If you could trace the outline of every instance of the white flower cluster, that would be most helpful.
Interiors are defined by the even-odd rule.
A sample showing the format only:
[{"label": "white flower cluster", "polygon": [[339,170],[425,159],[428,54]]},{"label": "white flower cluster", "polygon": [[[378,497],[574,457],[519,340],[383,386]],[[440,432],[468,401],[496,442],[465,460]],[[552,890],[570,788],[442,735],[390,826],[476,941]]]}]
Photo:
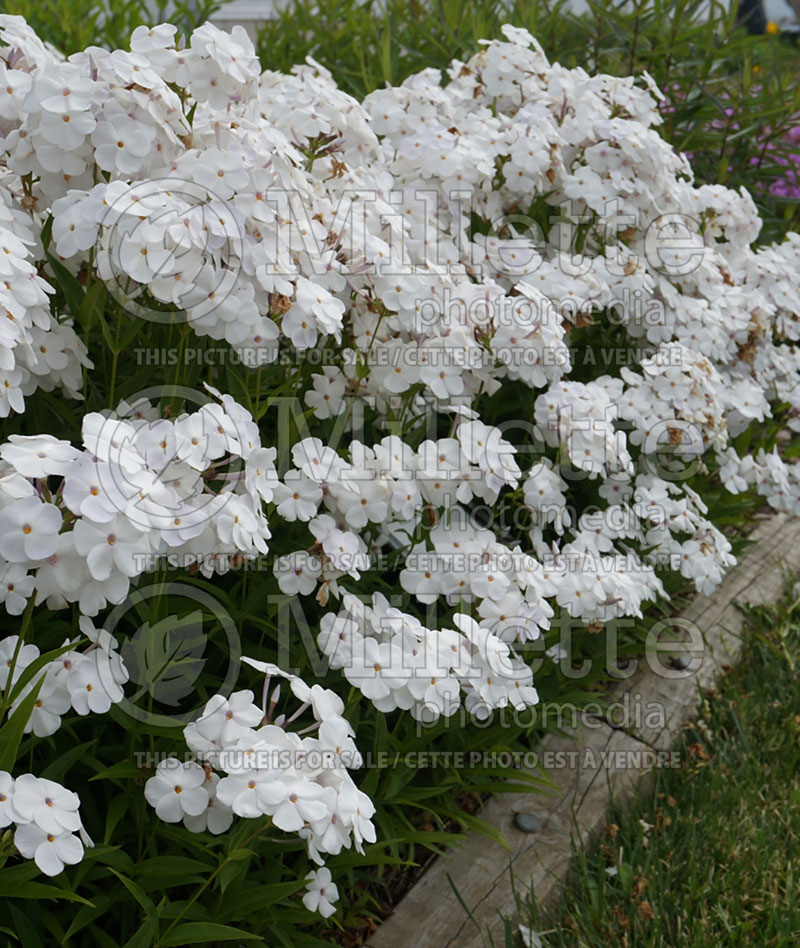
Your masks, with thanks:
[{"label": "white flower cluster", "polygon": [[[317,643],[334,667],[382,711],[402,708],[421,720],[538,701],[524,647],[548,630],[557,611],[595,630],[665,593],[656,569],[670,567],[709,593],[735,559],[690,479],[713,468],[731,493],[754,489],[779,510],[800,511],[800,477],[780,447],[739,457],[733,439],[781,411],[790,431],[800,429],[800,235],[756,250],[761,223],[749,194],[693,183],[690,165],[659,134],[658,92],[651,79],[616,78],[550,64],[531,34],[510,26],[467,62],[453,61],[446,80],[431,68],[356,102],[313,59],[286,75],[260,71],[251,42],[240,27],[227,34],[206,23],[184,42],[169,24],[135,30],[129,51],[91,48],[65,60],[43,45],[21,18],[0,15],[0,303],[8,316],[0,333],[0,415],[23,411],[25,394],[58,386],[77,397],[88,358],[68,319],[51,315],[48,298],[63,266],[85,287],[102,283],[117,310],[157,322],[183,314],[194,333],[224,342],[249,366],[279,361],[311,427],[291,445],[291,467],[280,475],[251,415],[228,394],[174,419],[141,402],[83,417],[82,449],[45,433],[10,437],[0,448],[0,599],[17,616],[31,597],[53,608],[76,602],[85,617],[124,599],[136,578],[171,553],[197,564],[206,577],[266,552],[271,529],[293,538],[276,551],[274,573],[283,594],[342,600],[322,621]],[[282,676],[304,707],[287,718],[274,715],[277,694],[258,708],[250,691],[213,699],[185,733],[195,760],[163,762],[146,796],[164,820],[222,833],[236,816],[269,816],[279,828],[304,836],[313,859],[374,838],[373,805],[347,774],[359,758],[338,697],[266,665],[268,675]],[[454,617],[421,619],[365,586],[375,558],[385,558],[405,594],[430,611],[443,602]],[[337,892],[325,870],[312,875],[305,905],[329,915]],[[318,724],[315,738],[287,728],[308,706]],[[76,711],[100,701],[72,690],[62,679]],[[58,686],[46,709],[57,717],[65,698]],[[42,711],[31,726],[45,732],[53,723]]]},{"label": "white flower cluster", "polygon": [[[265,673],[262,706],[256,705],[249,690],[211,697],[200,717],[184,728],[185,741],[197,759],[182,762],[173,757],[162,761],[145,786],[145,796],[162,820],[172,823],[181,822],[192,832],[224,833],[231,825],[234,815],[250,819],[266,816],[282,831],[299,834],[305,840],[310,858],[323,866],[323,854],[335,855],[352,846],[363,853],[363,843],[376,841],[375,829],[370,819],[376,810],[370,798],[356,787],[347,769],[361,767],[361,757],[355,745],[353,728],[343,716],[344,704],[335,693],[316,684],[312,686],[272,665],[245,658],[245,662]],[[300,704],[291,714],[275,714],[280,698],[281,684],[269,691],[274,677],[282,678]],[[315,722],[298,730],[289,729],[308,710]],[[335,885],[329,893],[329,900],[335,901]]]},{"label": "white flower cluster", "polygon": [[272,497],[275,449],[262,448],[258,429],[249,413],[226,394],[192,412],[161,419],[149,403],[123,404],[118,412],[88,413],[82,420],[83,449],[50,435],[14,436],[0,446],[0,598],[11,615],[20,615],[29,596],[55,609],[76,601],[83,615],[94,616],[109,602],[120,603],[127,597],[132,579],[156,567],[160,558],[168,552],[193,558],[204,572],[225,571],[233,556],[266,553],[270,532],[261,505]]},{"label": "white flower cluster", "polygon": [[787,465],[779,453],[777,446],[769,452],[760,447],[755,455],[750,455],[740,458],[733,447],[729,447],[719,455],[721,477],[725,478],[726,485],[732,493],[738,493],[749,488],[754,489],[776,510],[796,513],[800,491],[800,476],[796,465]]},{"label": "white flower cluster", "polygon": [[[37,645],[22,642],[18,635],[7,636],[0,643],[0,692],[12,698],[8,716],[24,713],[20,706],[33,697],[34,703],[23,731],[40,738],[51,736],[60,728],[62,716],[71,709],[81,715],[105,713],[123,698],[122,686],[129,677],[115,640],[105,629],[96,629],[89,618],[81,617],[80,629],[91,645],[83,651],[70,647],[78,642],[66,642],[56,659],[42,663]],[[78,811],[80,800],[76,794],[53,781],[27,773],[14,778],[7,772],[0,770],[0,829],[15,823],[14,844],[23,857],[33,859],[40,870],[50,876],[58,875],[66,866],[80,863],[86,846],[93,845],[82,824]]]},{"label": "white flower cluster", "polygon": [[427,628],[415,617],[389,605],[385,597],[376,592],[369,607],[354,596],[345,594],[343,610],[339,614],[329,613],[323,617],[318,643],[333,668],[341,668],[347,680],[369,698],[380,711],[387,712],[400,708],[407,710],[417,719],[430,723],[441,715],[450,716],[460,707],[463,690],[467,709],[474,713],[484,713],[490,709],[511,706],[518,709],[538,703],[531,670],[514,652],[511,644],[517,631],[515,623],[531,619],[532,607],[522,619],[510,614],[499,619],[503,628],[497,634],[462,612],[452,618],[456,629],[433,630]]},{"label": "white flower cluster", "polygon": [[[29,215],[23,210],[24,204],[15,199],[9,187],[9,175],[0,164],[0,304],[0,309],[6,317],[0,323],[0,417],[24,411],[25,399],[37,389],[49,391],[59,387],[71,398],[82,399],[83,369],[92,367],[85,345],[75,332],[72,319],[65,315],[51,316],[49,297],[53,288],[38,274],[32,247],[36,246],[38,239]],[[0,60],[0,82],[4,70]],[[0,128],[3,114],[0,103]]]},{"label": "white flower cluster", "polygon": [[[372,553],[409,547],[400,583],[421,602],[475,603],[480,623],[506,644],[538,637],[557,605],[591,625],[632,613],[663,591],[646,551],[708,590],[734,560],[683,474],[712,448],[731,491],[754,487],[780,509],[800,508],[800,480],[777,452],[738,460],[729,438],[770,414],[776,395],[800,418],[797,297],[800,238],[793,234],[781,246],[752,250],[761,225],[748,194],[692,183],[690,166],[658,134],[657,90],[652,85],[550,65],[529,33],[509,27],[467,63],[453,62],[447,84],[431,69],[356,103],[313,61],[287,76],[260,71],[247,35],[204,25],[183,45],[170,25],[135,30],[130,52],[94,50],[63,60],[43,46],[19,17],[0,19],[8,93],[2,125],[13,220],[52,214],[52,247],[73,272],[92,270],[133,312],[185,311],[194,330],[256,355],[254,365],[334,339],[342,360],[295,379],[317,420],[339,417],[359,403],[400,423],[422,410],[452,415],[451,435],[413,442],[391,434],[370,446],[354,439],[340,451],[308,437],[292,446],[293,467],[280,479],[249,415],[231,401],[177,420],[86,417],[85,448],[113,469],[102,484],[91,481],[98,462],[70,455],[61,441],[59,461],[14,469],[28,479],[65,474],[63,491],[50,498],[10,477],[2,524],[12,531],[9,610],[21,608],[20,590],[35,581],[38,599],[76,601],[87,615],[123,598],[143,563],[168,551],[196,555],[206,574],[226,569],[225,555],[264,553],[269,533],[261,502],[274,502],[277,517],[309,524],[310,544],[279,556],[275,569],[282,592],[329,599],[345,577],[358,583]],[[503,379],[533,387],[533,422],[543,450],[551,450],[522,475],[513,445],[474,410],[479,396],[496,393]],[[654,349],[611,375],[572,380],[575,343],[590,336],[601,311],[619,328],[619,343],[644,341]],[[503,541],[502,530],[465,527],[472,504],[496,504],[502,495],[525,513],[531,552]],[[565,462],[594,482],[604,506],[599,522],[571,508]],[[412,667],[423,631],[378,634],[374,643],[404,649],[404,665]],[[418,708],[401,675],[392,691],[400,705]],[[245,459],[244,473],[225,470],[224,454]],[[409,545],[432,514],[439,524]],[[25,445],[0,450],[10,465]],[[78,518],[62,529],[63,505]]]},{"label": "white flower cluster", "polygon": [[48,876],[55,876],[62,872],[65,866],[79,863],[84,856],[84,847],[94,845],[83,827],[79,812],[80,800],[76,794],[54,781],[29,774],[22,774],[15,779],[5,771],[0,771],[0,829],[15,823],[14,844],[22,856],[34,860],[38,868]]},{"label": "white flower cluster", "polygon": [[[504,376],[548,391],[539,400],[580,412],[577,382],[553,389],[570,369],[570,337],[599,310],[622,306],[618,319],[630,336],[660,346],[655,356],[623,374],[623,386],[603,376],[595,381],[618,406],[614,417],[580,416],[595,430],[580,438],[587,468],[597,474],[628,455],[613,430],[613,417],[632,423],[631,443],[651,446],[681,430],[723,448],[729,433],[769,413],[768,395],[775,391],[794,398],[798,240],[753,252],[760,224],[751,198],[719,186],[694,187],[689,166],[658,134],[657,92],[652,83],[595,75],[549,63],[530,34],[512,27],[467,63],[454,62],[446,86],[435,70],[425,70],[398,87],[374,92],[361,106],[336,88],[329,74],[312,62],[288,76],[259,72],[252,46],[241,28],[228,35],[206,23],[183,48],[170,25],[135,30],[130,52],[94,50],[62,60],[44,47],[19,17],[0,20],[8,91],[2,118],[9,180],[21,182],[20,206],[53,213],[53,248],[72,269],[91,267],[129,301],[147,296],[156,307],[180,306],[196,330],[246,350],[257,363],[277,357],[280,338],[303,350],[329,335],[343,344],[344,364],[315,375],[303,396],[321,420],[343,411],[343,397],[375,400],[384,407],[409,392],[408,411],[425,392],[439,404],[466,404],[479,393],[494,393]],[[537,201],[560,211],[559,224],[535,237],[513,217]],[[646,314],[623,304],[633,294],[648,295]],[[578,261],[571,252],[578,229],[586,235]],[[477,217],[491,226],[487,234],[469,223]]]},{"label": "white flower cluster", "polygon": [[[36,671],[23,686],[15,690],[9,714],[13,714],[35,688],[37,693],[29,720],[25,726],[24,733],[32,732],[37,737],[48,737],[59,729],[62,715],[71,709],[84,716],[90,713],[103,714],[123,698],[122,686],[130,677],[117,648],[117,641],[105,629],[96,629],[90,619],[81,616],[80,629],[92,644],[84,651],[66,647],[74,643],[67,642],[60,655]],[[22,643],[16,634],[0,640],[0,690],[12,689],[27,668],[39,659],[40,651],[36,645]]]}]

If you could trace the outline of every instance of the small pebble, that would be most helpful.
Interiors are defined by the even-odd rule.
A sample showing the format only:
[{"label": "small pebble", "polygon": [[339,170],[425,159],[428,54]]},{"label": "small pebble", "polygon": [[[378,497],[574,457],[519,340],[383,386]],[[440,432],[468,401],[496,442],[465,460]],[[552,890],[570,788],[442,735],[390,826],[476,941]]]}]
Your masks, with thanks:
[{"label": "small pebble", "polygon": [[682,670],[687,668],[690,662],[690,660],[688,656],[684,654],[680,655],[670,655],[668,659],[668,663],[673,669]]},{"label": "small pebble", "polygon": [[515,814],[513,822],[515,827],[522,832],[527,833],[536,833],[542,828],[543,822],[541,818],[534,813],[524,812],[519,812]]}]

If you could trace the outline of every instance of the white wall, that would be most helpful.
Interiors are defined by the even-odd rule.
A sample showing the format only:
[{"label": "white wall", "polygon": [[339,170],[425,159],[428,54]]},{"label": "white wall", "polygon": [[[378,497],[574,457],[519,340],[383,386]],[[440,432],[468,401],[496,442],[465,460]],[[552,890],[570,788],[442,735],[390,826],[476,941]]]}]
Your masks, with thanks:
[{"label": "white wall", "polygon": [[798,25],[796,17],[793,11],[786,0],[764,0],[764,6],[767,19],[789,29],[798,30]]}]

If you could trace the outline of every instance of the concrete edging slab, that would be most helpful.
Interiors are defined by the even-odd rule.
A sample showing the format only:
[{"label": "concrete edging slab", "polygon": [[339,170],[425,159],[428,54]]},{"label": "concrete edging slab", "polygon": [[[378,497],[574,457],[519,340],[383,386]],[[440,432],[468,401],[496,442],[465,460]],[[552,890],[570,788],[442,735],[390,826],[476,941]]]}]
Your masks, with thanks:
[{"label": "concrete edging slab", "polygon": [[[652,751],[668,751],[697,706],[700,690],[711,686],[739,659],[744,618],[734,602],[758,605],[776,601],[781,595],[785,574],[800,570],[800,518],[778,513],[763,520],[751,534],[752,544],[711,596],[698,595],[678,617],[699,627],[705,644],[701,656],[671,679],[641,663],[633,675],[609,690],[613,701],[657,702],[663,706],[666,726],[624,730],[600,720],[595,728],[581,726],[572,737],[547,736],[538,750],[541,761],[547,752],[575,752],[561,758],[577,762],[548,772],[557,790],[551,795],[523,793],[503,794],[490,799],[479,817],[501,832],[508,844],[508,849],[473,831],[461,844],[434,861],[372,936],[367,948],[484,948],[486,943],[455,895],[450,878],[483,933],[489,930],[496,944],[503,944],[501,916],[514,916],[516,907],[511,875],[519,893],[533,889],[540,904],[553,898],[564,881],[570,863],[572,840],[582,846],[602,826],[609,800],[630,797],[652,770]],[[539,832],[524,834],[512,825],[515,812],[532,810],[543,820]]]}]

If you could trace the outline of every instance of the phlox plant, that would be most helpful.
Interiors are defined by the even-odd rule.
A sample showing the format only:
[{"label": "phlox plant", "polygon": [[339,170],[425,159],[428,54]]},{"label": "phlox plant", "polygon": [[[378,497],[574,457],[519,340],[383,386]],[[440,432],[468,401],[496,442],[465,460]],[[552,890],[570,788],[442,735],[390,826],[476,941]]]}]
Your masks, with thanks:
[{"label": "phlox plant", "polygon": [[[754,193],[769,240],[796,228],[796,199],[769,185],[784,178],[783,163],[791,151],[783,141],[798,116],[798,47],[777,35],[750,36],[737,21],[738,3],[695,0],[646,0],[622,4],[612,0],[592,0],[580,5],[561,0],[443,0],[412,3],[413,16],[406,0],[379,0],[355,5],[345,0],[288,0],[259,29],[259,53],[264,67],[287,69],[310,54],[330,70],[341,87],[359,97],[389,83],[395,85],[424,68],[446,69],[453,57],[468,58],[481,37],[497,35],[503,22],[526,27],[537,37],[550,61],[622,77],[647,70],[666,95],[660,132],[677,150],[689,153],[698,183],[724,183],[736,189],[744,185]],[[751,163],[756,165],[763,188],[755,189]]]},{"label": "phlox plant", "polygon": [[[0,336],[0,599],[5,613],[0,648],[0,885],[6,935],[26,945],[166,946],[227,941],[313,946],[369,925],[381,909],[376,881],[453,838],[454,826],[481,826],[471,812],[480,793],[541,786],[546,780],[495,755],[535,746],[545,705],[580,706],[599,693],[614,661],[635,657],[671,593],[712,593],[736,560],[738,533],[756,507],[798,511],[800,236],[762,242],[762,221],[749,191],[695,181],[690,162],[661,136],[663,94],[649,73],[619,77],[551,63],[528,30],[509,25],[467,57],[355,99],[313,58],[286,73],[262,69],[246,31],[203,24],[185,37],[171,24],[136,27],[125,50],[90,46],[64,59],[18,17],[2,15],[0,32]],[[467,752],[469,762],[425,770],[412,762],[426,750]]]}]

